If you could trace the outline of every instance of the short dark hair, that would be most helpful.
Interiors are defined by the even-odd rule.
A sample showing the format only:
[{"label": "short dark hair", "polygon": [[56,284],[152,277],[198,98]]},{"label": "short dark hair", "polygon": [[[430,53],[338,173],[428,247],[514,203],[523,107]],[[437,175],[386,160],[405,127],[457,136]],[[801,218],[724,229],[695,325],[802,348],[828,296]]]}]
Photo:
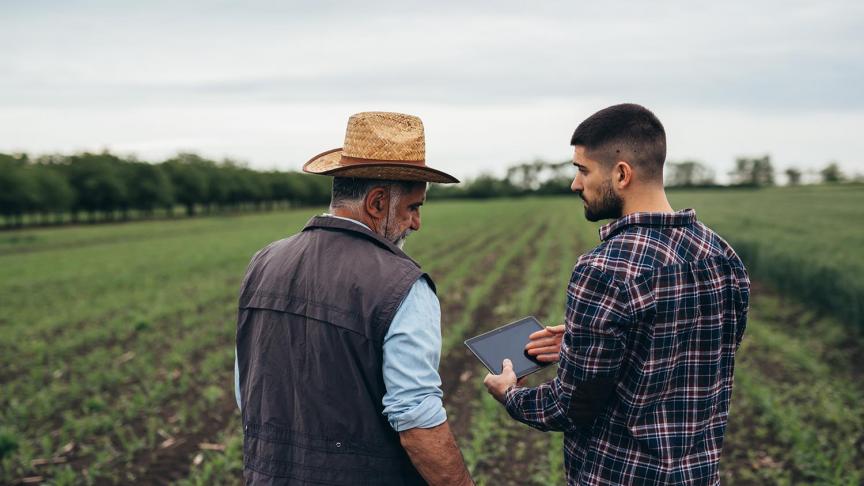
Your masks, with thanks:
[{"label": "short dark hair", "polygon": [[619,160],[628,161],[635,169],[642,180],[662,181],[664,164],[666,156],[666,140],[665,129],[657,117],[649,109],[637,104],[619,104],[600,110],[579,124],[571,138],[571,145],[585,147],[587,155],[605,164],[612,164]]},{"label": "short dark hair", "polygon": [[358,201],[366,196],[370,190],[376,187],[386,187],[397,188],[403,194],[412,191],[419,185],[426,183],[415,181],[405,181],[370,179],[346,177],[334,177],[333,182],[331,196],[331,207],[337,207],[344,203]]}]

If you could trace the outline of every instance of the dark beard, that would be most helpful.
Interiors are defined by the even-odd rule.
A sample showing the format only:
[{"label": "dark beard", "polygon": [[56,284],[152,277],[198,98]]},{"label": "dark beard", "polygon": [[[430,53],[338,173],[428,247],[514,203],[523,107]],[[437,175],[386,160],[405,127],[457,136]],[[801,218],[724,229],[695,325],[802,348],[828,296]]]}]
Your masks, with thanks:
[{"label": "dark beard", "polygon": [[606,219],[617,219],[622,216],[623,208],[623,201],[613,190],[611,181],[605,181],[599,190],[599,195],[597,200],[592,202],[585,200],[582,194],[578,195],[586,202],[585,207],[585,217],[588,221],[595,222]]}]

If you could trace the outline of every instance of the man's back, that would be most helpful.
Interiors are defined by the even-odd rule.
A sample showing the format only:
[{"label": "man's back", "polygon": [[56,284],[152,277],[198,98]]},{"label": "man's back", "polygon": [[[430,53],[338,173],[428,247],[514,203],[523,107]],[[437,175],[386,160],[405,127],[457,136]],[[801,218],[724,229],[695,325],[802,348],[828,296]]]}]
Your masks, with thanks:
[{"label": "man's back", "polygon": [[[743,264],[728,244],[697,220],[692,209],[674,213],[635,213],[601,228],[602,244],[579,259],[568,287],[567,329],[562,346],[558,380],[538,388],[539,393],[518,391],[508,394],[507,406],[514,417],[539,428],[565,430],[566,469],[571,484],[665,484],[670,483],[713,484],[719,480],[718,465],[731,393],[734,356],[744,332],[750,285]],[[586,413],[585,408],[605,388],[610,391]],[[559,408],[544,406],[544,397],[553,393]]]},{"label": "man's back", "polygon": [[568,285],[565,324],[534,333],[526,351],[542,360],[555,360],[547,353],[559,349],[557,378],[533,389],[517,387],[515,374],[504,363],[501,375],[488,375],[483,381],[491,394],[505,405],[511,417],[541,430],[565,431],[565,466],[570,484],[719,484],[719,461],[731,397],[734,358],[744,332],[749,301],[749,281],[743,264],[728,244],[697,220],[693,210],[674,211],[662,186],[666,156],[666,132],[660,120],[644,106],[627,102],[599,110],[581,122],[572,134],[573,165],[578,169],[570,187],[582,200],[585,218],[591,221],[615,219],[600,229],[602,244],[579,259]]},{"label": "man's back", "polygon": [[[597,420],[589,435],[597,441],[586,453],[586,465],[596,469],[634,462],[630,467],[645,469],[638,476],[663,482],[708,482],[717,477],[717,468],[731,394],[734,357],[744,331],[749,293],[749,282],[743,264],[728,244],[696,219],[694,211],[683,211],[673,215],[637,214],[626,217],[604,228],[604,243],[580,259],[579,264],[595,267],[611,277],[626,295],[625,300],[630,303],[631,328],[622,330],[626,351],[614,400],[605,417]],[[624,438],[638,441],[636,460],[617,454],[612,446]]]},{"label": "man's back", "polygon": [[413,484],[422,482],[382,412],[385,385],[382,374],[383,340],[400,302],[422,273],[417,265],[395,247],[355,223],[321,217],[313,218],[301,234],[273,243],[257,254],[250,265],[241,291],[237,338],[244,430],[244,456],[247,483],[266,484],[280,477],[280,484],[303,484],[316,481],[331,484]]}]

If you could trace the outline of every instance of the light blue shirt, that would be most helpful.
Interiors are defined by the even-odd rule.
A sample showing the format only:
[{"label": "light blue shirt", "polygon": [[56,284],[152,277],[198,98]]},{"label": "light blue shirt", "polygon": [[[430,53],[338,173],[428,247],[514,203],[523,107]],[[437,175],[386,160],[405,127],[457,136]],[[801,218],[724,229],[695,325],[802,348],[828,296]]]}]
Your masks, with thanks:
[{"label": "light blue shirt", "polygon": [[[403,431],[414,428],[431,428],[444,422],[447,417],[443,406],[440,376],[438,372],[442,342],[440,302],[424,277],[415,282],[397,310],[383,343],[383,374],[386,390],[383,400],[384,414],[394,431]],[[235,350],[235,396],[239,408],[241,404],[238,363]],[[339,218],[353,222],[365,227],[362,223],[348,218]]]}]

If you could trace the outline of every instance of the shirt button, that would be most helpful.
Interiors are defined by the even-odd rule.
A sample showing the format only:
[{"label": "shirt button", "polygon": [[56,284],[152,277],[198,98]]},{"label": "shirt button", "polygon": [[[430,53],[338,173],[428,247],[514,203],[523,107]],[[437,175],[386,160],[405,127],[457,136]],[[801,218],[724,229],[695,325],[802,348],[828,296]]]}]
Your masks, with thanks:
[{"label": "shirt button", "polygon": [[336,442],[335,446],[338,448],[341,448],[342,444],[341,442]]}]

